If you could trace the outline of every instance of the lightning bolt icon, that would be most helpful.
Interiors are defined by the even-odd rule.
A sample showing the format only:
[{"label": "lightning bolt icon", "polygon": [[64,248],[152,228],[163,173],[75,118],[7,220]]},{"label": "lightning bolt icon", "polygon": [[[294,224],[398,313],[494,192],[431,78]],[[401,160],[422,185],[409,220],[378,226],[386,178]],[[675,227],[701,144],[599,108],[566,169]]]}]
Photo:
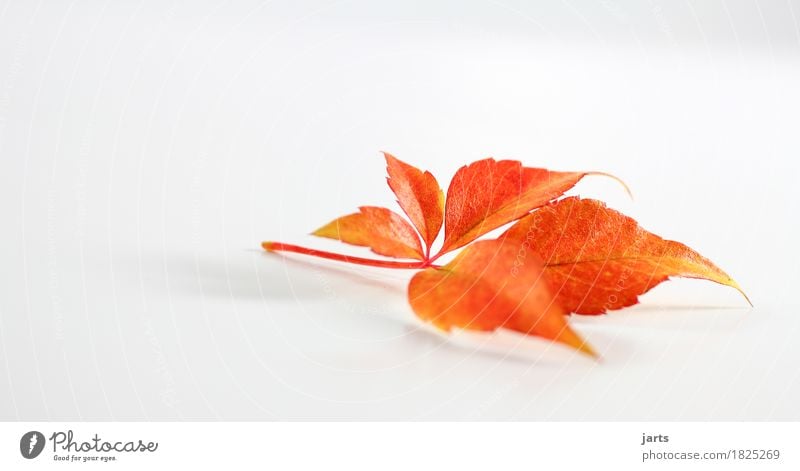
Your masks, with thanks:
[{"label": "lightning bolt icon", "polygon": [[38,440],[37,435],[35,434],[33,434],[30,439],[29,446],[29,455],[31,454]]}]

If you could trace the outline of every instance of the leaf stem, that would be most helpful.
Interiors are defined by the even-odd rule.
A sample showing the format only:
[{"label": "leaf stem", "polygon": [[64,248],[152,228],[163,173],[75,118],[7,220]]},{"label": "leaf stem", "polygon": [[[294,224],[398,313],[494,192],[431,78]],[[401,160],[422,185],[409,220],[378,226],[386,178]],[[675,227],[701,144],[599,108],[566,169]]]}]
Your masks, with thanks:
[{"label": "leaf stem", "polygon": [[404,262],[385,260],[379,260],[363,258],[323,251],[280,242],[266,241],[261,244],[264,249],[270,252],[291,252],[311,256],[354,264],[386,268],[401,269],[421,269],[429,267],[439,267],[432,264],[432,260],[422,261]]},{"label": "leaf stem", "polygon": [[444,255],[444,252],[440,251],[435,255],[431,257],[429,256],[426,257],[426,266],[430,266],[438,268],[439,267],[438,265],[434,265],[433,262],[434,262],[443,255]]}]

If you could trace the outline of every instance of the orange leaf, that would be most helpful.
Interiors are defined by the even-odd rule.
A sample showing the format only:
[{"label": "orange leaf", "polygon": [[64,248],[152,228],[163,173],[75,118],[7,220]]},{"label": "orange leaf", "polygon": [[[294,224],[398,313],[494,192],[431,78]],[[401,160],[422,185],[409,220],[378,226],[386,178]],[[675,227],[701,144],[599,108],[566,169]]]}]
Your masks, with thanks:
[{"label": "orange leaf", "polygon": [[509,160],[496,161],[490,158],[475,162],[458,170],[452,180],[447,193],[445,220],[445,239],[441,253],[448,252],[465,245],[484,234],[505,224],[520,218],[529,212],[561,196],[586,175],[598,173],[576,172],[557,172],[539,168],[523,167],[520,162]]},{"label": "orange leaf", "polygon": [[390,187],[397,197],[397,202],[408,216],[422,237],[428,254],[432,244],[438,235],[443,221],[444,199],[443,193],[435,177],[428,171],[424,172],[399,160],[390,154],[384,152],[388,175],[387,181]]},{"label": "orange leaf", "polygon": [[600,201],[570,197],[541,208],[513,225],[500,238],[515,240],[545,262],[545,274],[559,302],[567,311],[582,314],[598,314],[636,304],[639,296],[672,276],[706,279],[735,288],[744,294],[738,284],[714,264],[684,244],[664,239],[641,228],[635,220],[607,207]]},{"label": "orange leaf", "polygon": [[364,206],[359,208],[360,212],[338,218],[313,232],[313,235],[339,240],[350,244],[369,247],[376,253],[392,257],[423,260],[424,256],[418,235],[408,222],[396,213],[386,208]]},{"label": "orange leaf", "polygon": [[590,355],[594,355],[591,349],[567,324],[563,309],[556,303],[542,275],[541,263],[532,256],[520,261],[518,255],[520,243],[509,239],[508,241],[492,240],[476,242],[465,249],[451,262],[440,268],[428,268],[419,272],[411,279],[408,292],[410,304],[418,316],[444,330],[454,327],[477,330],[490,331],[501,327],[561,342]]}]

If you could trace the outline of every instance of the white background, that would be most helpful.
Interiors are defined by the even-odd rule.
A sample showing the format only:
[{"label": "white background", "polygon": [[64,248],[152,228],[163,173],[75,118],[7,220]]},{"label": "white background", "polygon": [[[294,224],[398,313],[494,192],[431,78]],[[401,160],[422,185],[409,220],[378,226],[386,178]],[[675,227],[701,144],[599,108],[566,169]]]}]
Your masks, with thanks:
[{"label": "white background", "polygon": [[[676,2],[592,1],[534,2],[502,1],[111,2],[3,1],[0,10],[0,419],[265,419],[288,418],[507,419],[800,419],[800,342],[798,227],[800,130],[800,5],[794,1]],[[372,269],[262,253],[261,240],[276,240],[367,256],[366,251],[307,236],[309,231],[364,204],[393,206],[380,149],[435,173],[444,186],[459,166],[490,155],[559,170],[600,170],[616,174],[632,186],[633,202],[612,180],[589,178],[572,193],[604,199],[660,235],[685,242],[716,262],[742,285],[756,306],[752,310],[734,290],[703,281],[672,280],[643,297],[639,306],[598,318],[574,318],[571,323],[603,356],[599,363],[547,342],[510,335],[440,335],[417,321],[404,298],[409,272]]]}]

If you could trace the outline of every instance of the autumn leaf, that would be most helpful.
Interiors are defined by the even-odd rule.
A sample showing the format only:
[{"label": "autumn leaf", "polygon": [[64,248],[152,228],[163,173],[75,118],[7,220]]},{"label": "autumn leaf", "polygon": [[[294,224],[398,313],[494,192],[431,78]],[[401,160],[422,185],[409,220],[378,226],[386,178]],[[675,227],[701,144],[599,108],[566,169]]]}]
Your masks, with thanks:
[{"label": "autumn leaf", "polygon": [[[342,216],[312,234],[368,248],[381,255],[410,261],[364,258],[271,241],[263,242],[262,247],[269,252],[290,252],[342,262],[375,267],[418,270],[408,285],[408,300],[418,317],[444,330],[459,328],[486,331],[508,329],[560,342],[593,356],[593,350],[568,326],[566,313],[598,314],[636,304],[640,295],[673,276],[707,279],[742,291],[733,279],[707,259],[685,245],[659,237],[639,227],[636,221],[594,200],[562,196],[588,174],[614,176],[597,172],[559,172],[523,166],[519,161],[484,159],[460,168],[448,187],[446,201],[434,176],[385,153],[389,185],[410,222],[387,208],[363,206],[358,213]],[[496,240],[475,240],[489,232],[511,222],[516,222]],[[434,256],[430,251],[444,223],[445,232],[442,247]],[[441,266],[435,263],[443,255],[457,249],[462,249],[451,262]]]},{"label": "autumn leaf", "polygon": [[349,244],[369,247],[376,253],[391,257],[423,260],[424,256],[418,235],[410,224],[398,214],[386,208],[364,206],[359,208],[360,212],[344,216],[334,220],[313,232],[313,235],[339,240]]},{"label": "autumn leaf", "polygon": [[637,304],[639,296],[670,277],[682,277],[706,279],[737,289],[744,294],[738,284],[728,275],[710,261],[682,243],[664,239],[641,228],[635,220],[607,207],[600,201],[570,197],[545,206],[520,220],[505,232],[500,238],[522,244],[526,252],[544,260],[544,271],[551,289],[556,295],[559,304],[568,312],[583,314],[599,314]]},{"label": "autumn leaf", "polygon": [[420,234],[425,244],[426,254],[430,254],[430,247],[438,235],[443,222],[444,200],[443,192],[435,178],[430,172],[424,172],[410,165],[405,163],[388,153],[384,153],[387,164],[387,181],[390,187],[397,197],[397,202],[410,219]]},{"label": "autumn leaf", "polygon": [[585,176],[591,174],[610,175],[593,172],[557,172],[539,168],[523,167],[519,161],[506,160],[496,161],[490,158],[481,160],[460,168],[453,177],[447,192],[445,219],[445,239],[440,253],[446,253],[463,246],[492,230],[520,218],[529,212],[561,196]]},{"label": "autumn leaf", "polygon": [[509,238],[505,240],[490,240],[476,242],[459,253],[454,260],[440,268],[427,268],[419,272],[411,279],[408,289],[409,302],[418,316],[444,330],[449,330],[453,327],[486,331],[504,328],[561,342],[590,355],[595,355],[590,347],[568,326],[562,307],[555,301],[542,274],[542,264],[534,257],[527,257],[521,264],[518,257],[520,243]]}]

